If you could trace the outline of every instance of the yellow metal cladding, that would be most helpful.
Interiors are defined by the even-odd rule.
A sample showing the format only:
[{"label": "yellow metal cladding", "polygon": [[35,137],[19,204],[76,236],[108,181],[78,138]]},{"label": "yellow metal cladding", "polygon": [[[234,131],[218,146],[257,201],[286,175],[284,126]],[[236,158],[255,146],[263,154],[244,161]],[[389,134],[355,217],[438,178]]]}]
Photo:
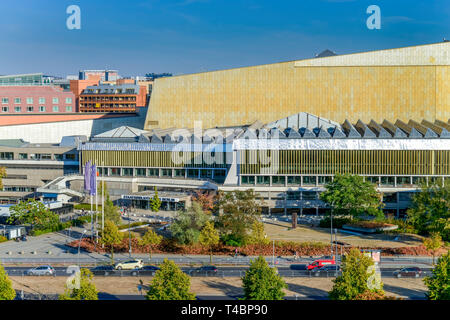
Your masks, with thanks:
[{"label": "yellow metal cladding", "polygon": [[[268,154],[264,151],[254,150],[246,150],[241,152],[240,159],[240,174],[306,174],[333,175],[337,173],[349,173],[363,175],[450,175],[450,151],[394,150],[288,150],[278,151],[278,155]],[[273,163],[266,157],[278,159],[278,163]],[[262,159],[260,161],[254,159]]]},{"label": "yellow metal cladding", "polygon": [[181,152],[174,154],[169,151],[105,151],[101,150],[97,151],[87,151],[85,150],[81,152],[83,166],[88,161],[98,166],[117,167],[158,167],[162,168],[183,167],[199,167],[222,168],[226,167],[225,154],[222,159],[217,157],[211,158],[211,153],[204,153],[202,158],[202,152]]},{"label": "yellow metal cladding", "polygon": [[[203,121],[203,128],[248,124],[258,120],[267,123],[301,112],[307,112],[342,123],[346,118],[355,123],[358,119],[368,123],[371,119],[381,123],[384,119],[394,122],[398,119],[407,122],[411,119],[418,121],[450,118],[450,73],[448,62],[450,58],[449,43],[424,46],[419,46],[414,50],[398,49],[379,51],[370,65],[365,59],[361,59],[361,65],[351,65],[352,55],[346,55],[341,65],[331,64],[333,57],[313,60],[328,59],[328,65],[307,66],[295,61],[156,79],[154,86],[146,121],[145,128],[194,127],[194,121]],[[403,53],[407,58],[398,59]]]}]

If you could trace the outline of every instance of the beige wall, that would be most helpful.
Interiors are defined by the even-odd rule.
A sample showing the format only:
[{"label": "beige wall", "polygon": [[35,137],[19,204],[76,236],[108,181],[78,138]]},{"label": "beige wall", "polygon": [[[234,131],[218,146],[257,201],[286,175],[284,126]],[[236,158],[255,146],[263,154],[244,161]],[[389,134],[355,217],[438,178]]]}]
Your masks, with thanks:
[{"label": "beige wall", "polygon": [[[222,126],[239,125],[259,120],[266,123],[300,112],[307,112],[342,123],[346,119],[355,122],[360,119],[367,123],[372,119],[380,123],[384,118],[394,122],[398,119],[406,121],[413,119],[420,121],[424,119],[432,121],[436,119],[447,121],[450,117],[450,73],[448,64],[449,56],[447,43],[427,46],[417,46],[415,50],[397,49],[378,52],[370,63],[361,58],[361,65],[353,65],[342,61],[351,61],[349,54],[345,60],[338,60],[341,66],[330,58],[325,58],[328,62],[312,66],[308,63],[303,64],[296,61],[171,77],[156,79],[146,120],[145,128],[193,127],[196,120],[203,120],[203,128]],[[404,52],[408,59],[399,59]]]}]

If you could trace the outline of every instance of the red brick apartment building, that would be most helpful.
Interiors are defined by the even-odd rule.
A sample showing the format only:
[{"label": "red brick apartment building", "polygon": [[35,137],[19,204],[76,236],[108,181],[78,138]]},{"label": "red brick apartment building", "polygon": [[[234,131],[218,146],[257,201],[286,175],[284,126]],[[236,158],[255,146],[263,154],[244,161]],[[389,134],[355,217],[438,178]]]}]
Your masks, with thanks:
[{"label": "red brick apartment building", "polygon": [[25,114],[60,113],[72,113],[77,112],[75,95],[70,91],[66,91],[59,87],[55,86],[0,86],[0,115],[13,114]]},{"label": "red brick apartment building", "polygon": [[79,100],[79,112],[105,112],[132,113],[136,112],[136,107],[142,107],[146,106],[147,90],[146,86],[141,86],[133,84],[126,84],[114,85],[108,85],[88,86],[81,94]]}]

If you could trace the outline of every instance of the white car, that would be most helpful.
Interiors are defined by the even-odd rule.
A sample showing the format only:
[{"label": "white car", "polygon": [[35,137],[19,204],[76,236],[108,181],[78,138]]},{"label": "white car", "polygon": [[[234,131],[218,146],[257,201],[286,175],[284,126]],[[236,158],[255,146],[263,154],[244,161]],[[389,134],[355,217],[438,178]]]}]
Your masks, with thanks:
[{"label": "white car", "polygon": [[139,269],[143,267],[144,265],[143,260],[139,259],[133,259],[135,260],[131,260],[120,263],[118,263],[115,265],[115,269],[120,270],[130,270]]},{"label": "white car", "polygon": [[44,265],[46,266],[41,266],[30,269],[27,271],[27,275],[39,276],[44,275],[50,276],[55,274],[55,272],[54,268],[48,265]]}]

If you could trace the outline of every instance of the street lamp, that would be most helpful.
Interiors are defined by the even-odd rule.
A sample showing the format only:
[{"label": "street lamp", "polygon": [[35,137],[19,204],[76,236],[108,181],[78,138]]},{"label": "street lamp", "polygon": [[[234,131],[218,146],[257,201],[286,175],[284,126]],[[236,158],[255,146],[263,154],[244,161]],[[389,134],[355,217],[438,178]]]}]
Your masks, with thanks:
[{"label": "street lamp", "polygon": [[79,262],[80,249],[81,241],[84,235],[87,231],[86,229],[84,230],[83,230],[82,234],[79,240],[78,251],[77,259],[78,263],[77,262],[78,266],[80,265]]}]

